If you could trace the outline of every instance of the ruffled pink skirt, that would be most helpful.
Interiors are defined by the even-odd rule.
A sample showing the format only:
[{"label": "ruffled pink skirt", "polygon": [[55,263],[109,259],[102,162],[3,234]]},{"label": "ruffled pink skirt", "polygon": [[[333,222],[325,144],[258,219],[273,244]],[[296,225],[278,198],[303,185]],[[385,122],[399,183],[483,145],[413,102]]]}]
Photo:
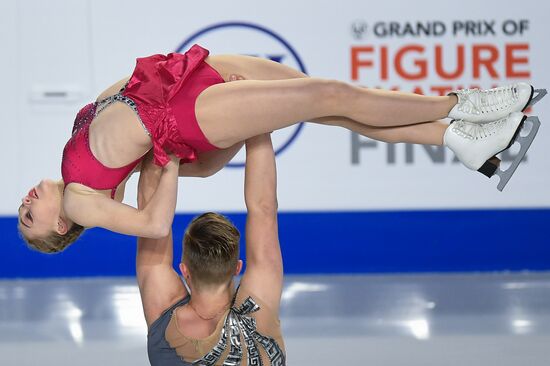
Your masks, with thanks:
[{"label": "ruffled pink skirt", "polygon": [[193,162],[197,157],[197,152],[211,151],[218,148],[209,142],[199,127],[195,113],[195,102],[199,94],[207,88],[212,85],[224,82],[223,78],[211,67],[204,61],[210,52],[196,44],[184,54],[172,53],[165,55],[159,54],[143,58],[138,58],[135,69],[125,89],[122,94],[132,99],[136,104],[140,117],[151,136],[155,163],[164,166],[169,160],[167,153],[173,153],[185,162]]}]

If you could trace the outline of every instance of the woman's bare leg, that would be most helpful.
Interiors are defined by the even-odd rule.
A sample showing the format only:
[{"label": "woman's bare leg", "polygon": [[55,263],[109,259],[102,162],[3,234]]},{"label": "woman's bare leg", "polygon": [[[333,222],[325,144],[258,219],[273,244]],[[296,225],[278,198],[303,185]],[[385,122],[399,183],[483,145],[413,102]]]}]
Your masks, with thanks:
[{"label": "woman's bare leg", "polygon": [[[204,91],[196,101],[196,114],[201,128],[209,140],[216,146],[226,147],[252,136],[282,128],[303,120],[313,120],[330,116],[344,117],[364,125],[383,127],[410,125],[445,118],[456,101],[456,97],[426,97],[413,94],[361,88],[341,82],[321,79],[301,78],[282,80],[264,80],[287,75],[286,66],[279,76],[276,66],[269,61],[241,56],[219,56],[223,57],[234,57],[250,71],[248,76],[245,69],[218,66],[212,56],[207,61],[223,75],[228,72],[242,74],[247,80],[215,85]],[[250,80],[250,76],[254,79],[260,78],[253,74],[255,70],[262,70],[265,74],[263,80]]]},{"label": "woman's bare leg", "polygon": [[[332,116],[309,120],[310,122],[343,127],[367,137],[385,142],[396,143],[400,142],[433,145],[442,145],[443,137],[448,124],[441,121],[429,122],[404,126],[381,127],[365,125],[346,117]],[[208,57],[206,61],[222,74],[226,81],[247,80],[275,80],[299,78],[310,78],[307,74],[282,64],[268,60],[249,56],[220,55]]]},{"label": "woman's bare leg", "polygon": [[365,125],[353,120],[342,117],[326,117],[311,121],[320,124],[343,127],[354,132],[367,137],[384,142],[393,143],[408,143],[428,145],[442,145],[444,134],[449,124],[442,121],[435,121],[410,125],[387,127],[376,127]]}]

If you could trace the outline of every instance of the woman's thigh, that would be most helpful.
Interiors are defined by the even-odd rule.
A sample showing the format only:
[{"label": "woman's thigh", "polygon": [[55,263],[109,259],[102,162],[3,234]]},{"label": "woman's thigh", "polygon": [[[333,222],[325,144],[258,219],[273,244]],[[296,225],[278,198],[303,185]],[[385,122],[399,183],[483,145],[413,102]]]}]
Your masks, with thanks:
[{"label": "woman's thigh", "polygon": [[195,112],[198,124],[208,140],[217,147],[224,148],[251,137],[290,126],[297,123],[322,117],[341,114],[342,102],[347,100],[343,87],[337,82],[313,78],[297,78],[280,80],[245,80],[213,85],[201,93],[195,102]]},{"label": "woman's thigh", "polygon": [[207,59],[208,63],[226,79],[232,74],[242,75],[245,80],[213,85],[202,92],[197,99],[195,105],[195,112],[199,126],[209,141],[216,146],[223,148],[253,136],[283,128],[302,121],[332,115],[338,98],[333,98],[345,89],[340,82],[309,78],[305,74],[276,62],[248,56],[212,56]]},{"label": "woman's thigh", "polygon": [[285,65],[269,60],[257,57],[238,55],[217,55],[213,56],[209,56],[205,61],[211,66],[228,82],[231,74],[243,76],[245,80],[277,80],[308,77],[307,75],[299,71]]}]

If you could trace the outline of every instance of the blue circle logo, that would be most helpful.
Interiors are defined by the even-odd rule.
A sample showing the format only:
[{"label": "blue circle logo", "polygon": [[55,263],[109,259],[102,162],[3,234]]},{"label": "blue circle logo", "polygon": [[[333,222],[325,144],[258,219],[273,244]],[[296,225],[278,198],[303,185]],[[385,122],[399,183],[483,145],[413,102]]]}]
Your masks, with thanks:
[{"label": "blue circle logo", "polygon": [[[255,24],[240,22],[227,22],[213,25],[200,30],[189,37],[177,48],[176,52],[184,52],[195,43],[211,50],[216,54],[240,54],[265,58],[281,63],[299,70],[307,74],[303,62],[291,45],[280,36],[271,30]],[[272,134],[273,142],[276,156],[287,149],[296,139],[303,127],[304,123],[300,123],[277,131]],[[240,152],[227,166],[231,167],[244,167],[245,163],[244,153]]]}]

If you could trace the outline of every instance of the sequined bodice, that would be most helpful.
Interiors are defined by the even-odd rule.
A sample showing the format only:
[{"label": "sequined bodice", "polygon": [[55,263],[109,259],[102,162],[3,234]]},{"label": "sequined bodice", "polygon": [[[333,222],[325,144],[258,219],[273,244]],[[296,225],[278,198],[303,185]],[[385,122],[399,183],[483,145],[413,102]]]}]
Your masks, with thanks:
[{"label": "sequined bodice", "polygon": [[[195,161],[199,152],[215,150],[217,148],[208,142],[196,122],[186,117],[190,116],[194,117],[194,99],[188,101],[185,109],[172,108],[171,102],[177,96],[194,98],[198,96],[191,93],[199,92],[211,85],[224,81],[215,70],[206,68],[204,61],[208,56],[209,51],[195,44],[185,54],[173,53],[166,55],[159,54],[137,59],[135,68],[125,88],[118,93],[103,100],[86,105],[78,114],[75,121],[72,135],[63,152],[62,173],[65,184],[76,182],[98,190],[110,189],[112,198],[116,188],[131,172],[139,162],[139,159],[127,166],[113,169],[105,166],[94,157],[89,146],[89,127],[94,118],[114,102],[122,102],[132,108],[151,139],[154,164],[165,166],[170,160],[168,154],[175,154],[184,164]],[[178,121],[173,110],[178,110],[179,116],[186,116]],[[189,80],[193,80],[192,85],[186,85]],[[198,77],[203,74],[209,77]]]},{"label": "sequined bodice", "polygon": [[62,174],[65,185],[72,183],[79,183],[98,190],[111,190],[111,198],[114,198],[117,186],[133,171],[141,159],[139,159],[125,166],[118,168],[111,168],[107,167],[94,157],[89,144],[89,129],[92,122],[97,115],[103,111],[110,105],[116,102],[120,102],[124,103],[134,110],[143,126],[143,123],[139,117],[138,111],[134,101],[122,94],[123,89],[118,93],[108,97],[100,101],[88,104],[80,110],[75,119],[72,131],[72,135],[65,147],[63,152],[62,167]]}]

